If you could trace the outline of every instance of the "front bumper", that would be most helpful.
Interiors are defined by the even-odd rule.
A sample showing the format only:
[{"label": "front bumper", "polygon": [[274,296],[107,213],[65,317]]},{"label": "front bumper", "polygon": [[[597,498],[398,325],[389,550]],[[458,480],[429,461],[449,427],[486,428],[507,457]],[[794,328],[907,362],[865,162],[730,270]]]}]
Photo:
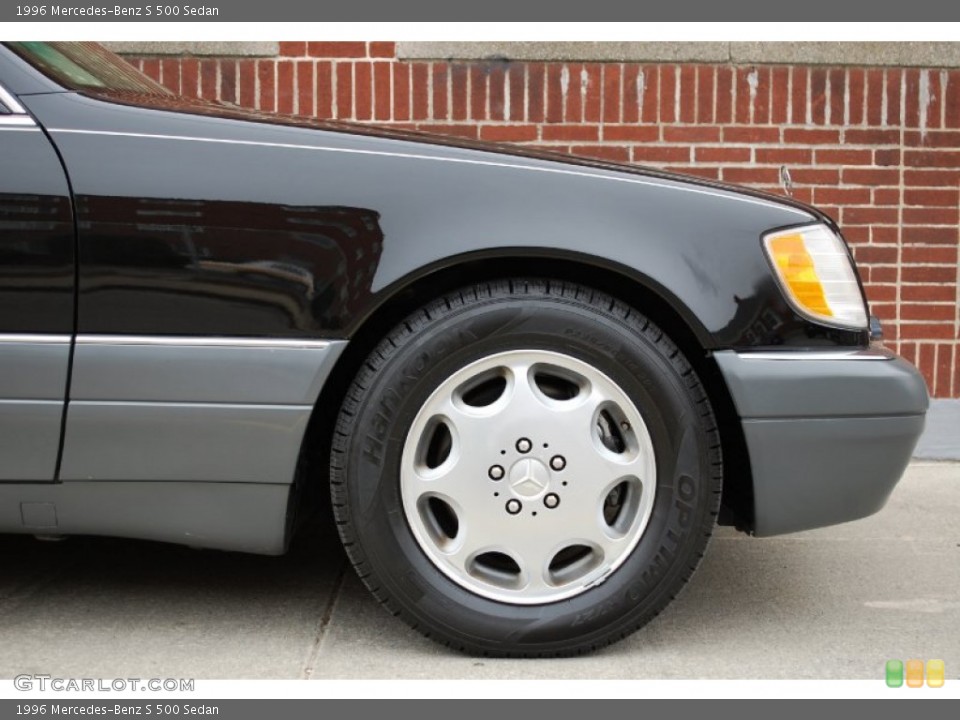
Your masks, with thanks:
[{"label": "front bumper", "polygon": [[845,522],[870,515],[881,509],[904,471],[924,425],[929,396],[922,377],[914,367],[888,350],[873,349],[834,352],[790,351],[740,353],[725,350],[714,355],[741,418],[752,470],[756,536],[769,536]]}]

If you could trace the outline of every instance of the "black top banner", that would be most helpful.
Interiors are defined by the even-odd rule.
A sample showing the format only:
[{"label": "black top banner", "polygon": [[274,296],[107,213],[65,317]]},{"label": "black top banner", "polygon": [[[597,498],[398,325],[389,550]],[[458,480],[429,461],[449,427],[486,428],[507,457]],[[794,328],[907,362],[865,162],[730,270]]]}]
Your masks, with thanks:
[{"label": "black top banner", "polygon": [[318,3],[311,0],[193,0],[186,2],[149,3],[144,0],[72,0],[61,2],[40,2],[5,4],[0,10],[0,22],[203,22],[438,22],[669,22],[695,21],[720,23],[733,21],[804,22],[826,18],[830,22],[895,22],[916,21],[943,22],[960,20],[960,3],[948,3],[941,0],[914,0],[910,3],[869,4],[816,0],[793,4],[771,3],[767,0],[729,0],[723,3],[625,3],[621,0],[593,0],[589,4],[519,3],[514,0],[486,0],[481,3],[452,3],[447,0],[409,0],[403,4],[382,0],[362,0],[346,3]]}]

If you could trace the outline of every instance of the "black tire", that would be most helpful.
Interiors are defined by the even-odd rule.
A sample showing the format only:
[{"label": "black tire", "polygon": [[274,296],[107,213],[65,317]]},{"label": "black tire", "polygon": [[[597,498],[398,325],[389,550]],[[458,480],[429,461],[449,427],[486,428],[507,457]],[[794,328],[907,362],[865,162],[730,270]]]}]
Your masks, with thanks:
[{"label": "black tire", "polygon": [[[723,480],[720,441],[709,398],[691,365],[668,336],[635,309],[596,290],[570,283],[539,279],[514,279],[475,285],[437,299],[395,327],[364,362],[342,405],[331,446],[331,480],[334,511],[343,543],[360,578],[385,608],[425,635],[450,647],[476,655],[523,657],[563,656],[590,652],[627,636],[654,618],[675,597],[699,563],[715,525]],[[569,598],[542,604],[510,604],[473,593],[439,570],[419,545],[404,514],[399,477],[404,442],[415,417],[435,388],[458,369],[492,354],[520,348],[560,352],[591,365],[619,384],[643,416],[656,457],[656,488],[649,520],[631,554],[601,582]]]}]

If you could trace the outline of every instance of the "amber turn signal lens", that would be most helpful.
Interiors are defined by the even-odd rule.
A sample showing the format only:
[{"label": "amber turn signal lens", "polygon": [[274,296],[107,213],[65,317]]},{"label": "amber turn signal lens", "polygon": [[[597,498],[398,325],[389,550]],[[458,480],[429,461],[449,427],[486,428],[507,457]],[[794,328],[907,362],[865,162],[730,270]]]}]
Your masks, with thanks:
[{"label": "amber turn signal lens", "polygon": [[828,304],[812,258],[807,250],[801,235],[796,234],[773,237],[769,244],[770,252],[782,278],[802,305],[812,312],[826,316],[833,316],[833,312]]},{"label": "amber turn signal lens", "polygon": [[855,270],[842,240],[823,224],[768,234],[764,238],[764,246],[786,296],[800,313],[812,319],[846,327],[864,329],[867,325],[867,313]]}]

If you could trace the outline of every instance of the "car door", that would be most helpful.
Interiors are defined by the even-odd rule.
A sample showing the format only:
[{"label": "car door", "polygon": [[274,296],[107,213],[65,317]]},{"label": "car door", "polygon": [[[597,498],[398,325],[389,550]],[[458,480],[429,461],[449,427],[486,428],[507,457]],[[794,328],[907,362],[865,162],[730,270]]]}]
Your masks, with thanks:
[{"label": "car door", "polygon": [[0,86],[0,291],[0,481],[53,481],[56,477],[74,326],[75,273],[73,217],[69,187],[60,160],[45,134],[10,92]]}]

